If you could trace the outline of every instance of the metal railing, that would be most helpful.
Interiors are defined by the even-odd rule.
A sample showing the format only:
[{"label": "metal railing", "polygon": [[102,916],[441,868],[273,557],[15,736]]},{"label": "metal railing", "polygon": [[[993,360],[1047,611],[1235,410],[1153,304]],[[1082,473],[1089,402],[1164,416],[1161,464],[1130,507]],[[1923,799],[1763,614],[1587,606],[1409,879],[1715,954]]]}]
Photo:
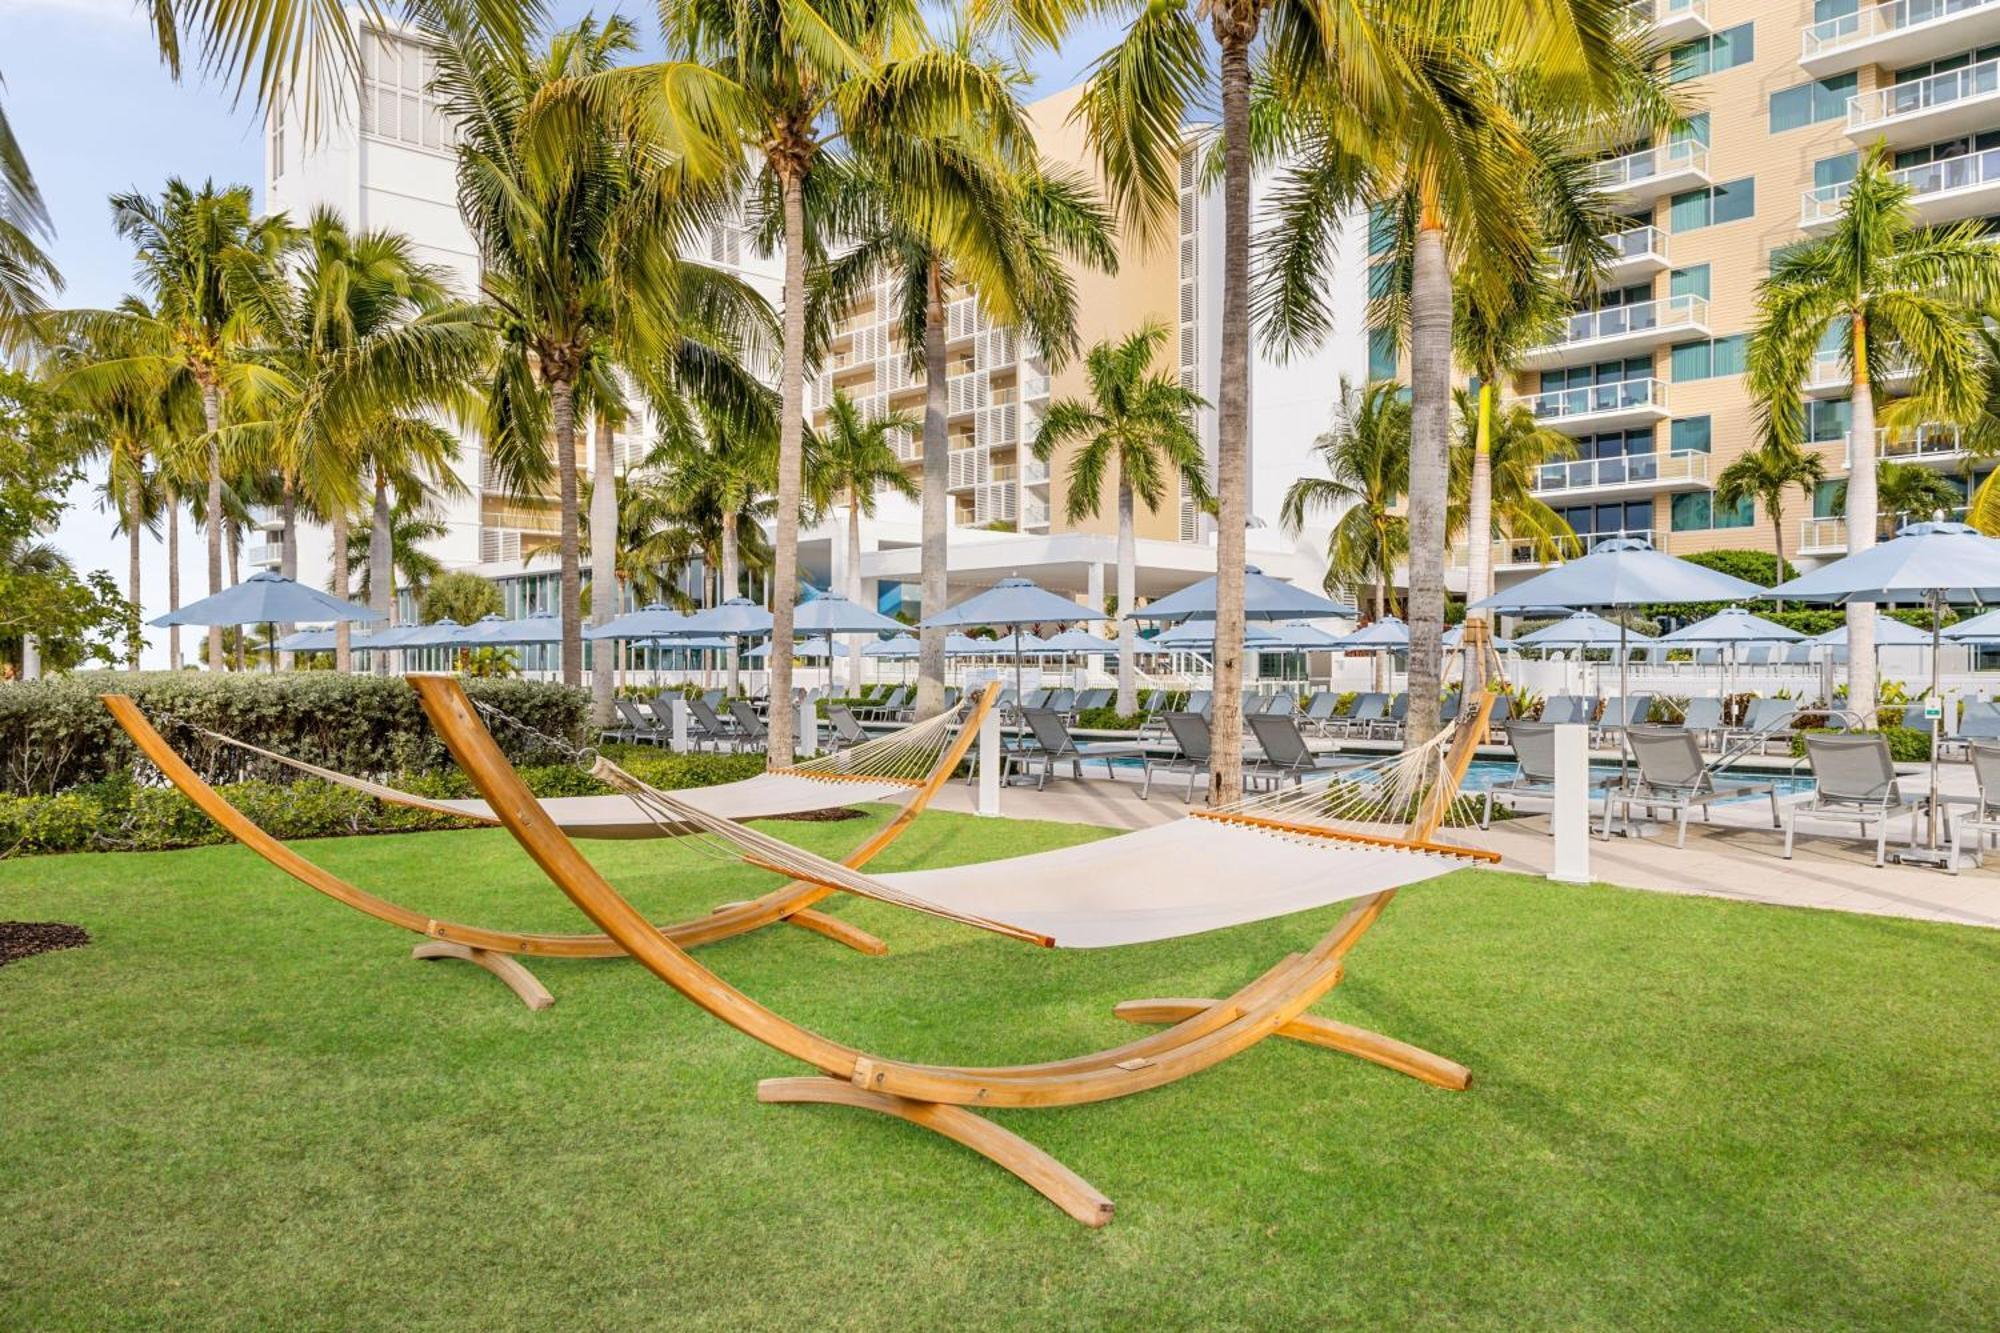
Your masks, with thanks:
[{"label": "metal railing", "polygon": [[1802,34],[1801,59],[1809,61],[1906,28],[1969,12],[1992,8],[1999,0],[1893,0],[1879,5],[1863,4],[1855,13],[1823,21],[1808,28]]},{"label": "metal railing", "polygon": [[1648,301],[1612,306],[1576,313],[1569,318],[1563,336],[1547,346],[1556,349],[1658,329],[1665,330],[1703,325],[1708,322],[1709,302],[1691,293]]},{"label": "metal railing", "polygon": [[1543,494],[1627,485],[1706,482],[1708,472],[1709,454],[1697,450],[1664,453],[1645,453],[1572,460],[1545,464],[1540,467],[1533,488],[1537,494]]},{"label": "metal railing", "polygon": [[1668,259],[1668,237],[1662,229],[1651,225],[1644,225],[1625,230],[1606,237],[1613,249],[1612,263],[1639,258],[1648,255],[1657,255],[1663,262]]},{"label": "metal railing", "polygon": [[1956,456],[1965,450],[1960,428],[1956,424],[1934,423],[1907,429],[1878,428],[1876,432],[1877,458],[1891,460],[1935,458]]},{"label": "metal railing", "polygon": [[1593,183],[1599,190],[1614,191],[1622,190],[1671,173],[1693,171],[1706,174],[1708,167],[1708,147],[1697,140],[1686,139],[1655,146],[1598,163],[1593,170]]},{"label": "metal railing", "polygon": [[1798,550],[1800,554],[1819,553],[1846,549],[1847,543],[1846,523],[1844,517],[1818,517],[1801,520],[1799,544]]},{"label": "metal railing", "polygon": [[[1893,171],[1892,176],[1913,188],[1916,203],[1922,203],[1926,197],[1961,189],[2000,183],[2000,149],[1989,149]],[[1843,182],[1807,191],[1803,195],[1801,225],[1809,227],[1837,219],[1852,183]]]},{"label": "metal railing", "polygon": [[1668,385],[1659,379],[1647,377],[1601,383],[1539,393],[1522,400],[1536,418],[1552,422],[1648,407],[1665,412],[1668,406]]},{"label": "metal railing", "polygon": [[1994,94],[2000,92],[2000,59],[1993,59],[1951,71],[1883,87],[1851,97],[1847,105],[1847,121],[1850,132],[1857,132],[1887,120]]}]

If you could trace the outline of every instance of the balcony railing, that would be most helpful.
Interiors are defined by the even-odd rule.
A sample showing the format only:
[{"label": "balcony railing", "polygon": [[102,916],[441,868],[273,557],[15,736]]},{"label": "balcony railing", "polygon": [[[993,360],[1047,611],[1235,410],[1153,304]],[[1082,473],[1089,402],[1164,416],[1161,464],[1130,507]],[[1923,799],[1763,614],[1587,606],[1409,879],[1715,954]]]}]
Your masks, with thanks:
[{"label": "balcony railing", "polygon": [[276,567],[282,563],[285,547],[282,540],[251,545],[245,550],[245,559],[250,565],[262,567]]},{"label": "balcony railing", "polygon": [[[1990,149],[1896,170],[1892,174],[1893,178],[1910,186],[1914,192],[1914,203],[1921,205],[1928,196],[1977,186],[2000,184],[2000,149]],[[1804,192],[1801,225],[1809,227],[1834,221],[1839,215],[1851,183],[1844,182]]]},{"label": "balcony railing", "polygon": [[1637,378],[1540,393],[1523,400],[1536,418],[1550,422],[1560,422],[1568,419],[1650,408],[1665,412],[1668,408],[1668,384],[1656,378]]},{"label": "balcony railing", "polygon": [[[1541,564],[1542,560],[1535,541],[1523,539],[1502,539],[1494,542],[1492,559],[1497,567],[1514,567]],[[1650,529],[1634,529],[1576,534],[1574,551],[1580,554],[1589,552],[1605,541],[1622,538],[1641,539],[1649,543],[1654,542],[1655,532]],[[1466,563],[1465,547],[1453,546],[1452,559],[1456,566],[1463,567]]]},{"label": "balcony railing", "polygon": [[1966,12],[1992,8],[1999,0],[1895,0],[1885,4],[1864,4],[1854,13],[1820,22],[1806,29],[1802,35],[1801,60],[1808,61],[1914,26]]},{"label": "balcony railing", "polygon": [[1623,261],[1628,261],[1652,255],[1664,261],[1668,258],[1668,236],[1662,229],[1647,224],[1619,232],[1607,238],[1613,248],[1613,256],[1609,262],[1614,266]]},{"label": "balcony railing", "polygon": [[1021,464],[1021,478],[1025,484],[1034,485],[1047,483],[1050,479],[1050,464],[1029,454]]},{"label": "balcony railing", "polygon": [[1964,444],[1959,426],[1951,424],[1926,424],[1913,429],[1896,430],[1881,428],[1876,431],[1876,450],[1878,459],[1897,461],[1932,459],[1953,457],[1964,452]]},{"label": "balcony railing", "polygon": [[1849,98],[1847,110],[1849,132],[1858,132],[1890,119],[2000,93],[2000,58],[1943,73],[1883,87]]},{"label": "balcony railing", "polygon": [[1847,538],[1845,519],[1841,517],[1806,518],[1801,524],[1798,554],[1812,554],[1846,550]]},{"label": "balcony railing", "polygon": [[1563,334],[1552,346],[1561,347],[1658,329],[1707,324],[1709,301],[1691,293],[1648,301],[1612,306],[1576,313],[1570,317]]},{"label": "balcony railing", "polygon": [[1669,142],[1598,163],[1593,170],[1593,184],[1600,190],[1615,192],[1627,189],[1664,175],[1685,171],[1707,172],[1708,150],[1706,145],[1696,140],[1688,139]]},{"label": "balcony railing", "polygon": [[1664,454],[1646,453],[1564,461],[1541,465],[1533,489],[1542,494],[1621,486],[1705,482],[1707,478],[1709,454],[1698,451],[1681,451]]}]

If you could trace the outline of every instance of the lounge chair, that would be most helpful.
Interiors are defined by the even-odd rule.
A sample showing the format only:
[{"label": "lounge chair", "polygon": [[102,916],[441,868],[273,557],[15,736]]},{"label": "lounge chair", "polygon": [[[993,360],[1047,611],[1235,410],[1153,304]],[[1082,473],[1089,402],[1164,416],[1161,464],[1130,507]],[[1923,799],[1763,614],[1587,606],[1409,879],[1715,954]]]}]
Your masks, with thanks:
[{"label": "lounge chair", "polygon": [[1540,723],[1548,725],[1588,724],[1596,711],[1596,700],[1588,696],[1555,695],[1548,697],[1543,706]]},{"label": "lounge chair", "polygon": [[1190,694],[1185,711],[1207,716],[1209,712],[1212,698],[1212,692],[1207,690],[1196,690]]},{"label": "lounge chair", "polygon": [[624,734],[621,738],[631,743],[665,745],[667,737],[665,727],[647,716],[636,702],[617,698],[612,703],[623,725],[617,729]]},{"label": "lounge chair", "polygon": [[1914,838],[1916,806],[1902,795],[1886,738],[1878,734],[1825,735],[1807,732],[1803,739],[1817,787],[1811,800],[1791,806],[1784,819],[1784,857],[1791,860],[1799,817],[1858,823],[1861,838],[1866,841],[1868,824],[1876,823],[1875,866],[1886,865],[1886,842],[1890,817],[1909,811],[1912,815],[1912,834]]},{"label": "lounge chair", "polygon": [[1288,691],[1280,691],[1272,695],[1268,696],[1262,710],[1262,715],[1276,717],[1291,717],[1297,712],[1297,697]]},{"label": "lounge chair", "polygon": [[1093,688],[1082,691],[1078,696],[1073,711],[1078,714],[1087,711],[1109,707],[1113,704],[1115,694],[1114,690],[1103,688]]},{"label": "lounge chair", "polygon": [[724,745],[739,749],[740,729],[717,713],[705,696],[687,700],[691,721],[689,739],[698,751],[705,744],[713,745],[719,752]]},{"label": "lounge chair", "polygon": [[1371,723],[1365,734],[1375,739],[1397,739],[1401,737],[1405,726],[1410,702],[1408,692],[1397,694],[1389,704],[1385,715]]},{"label": "lounge chair", "polygon": [[[1517,721],[1506,728],[1506,735],[1519,767],[1517,776],[1505,782],[1492,784],[1485,792],[1480,827],[1489,827],[1496,796],[1507,795],[1515,802],[1524,797],[1553,803],[1555,778],[1555,752],[1554,729],[1557,724],[1545,722],[1525,723]],[[1588,785],[1594,791],[1599,783],[1593,779]]]},{"label": "lounge chair", "polygon": [[1317,734],[1326,735],[1329,727],[1337,720],[1336,715],[1340,695],[1330,691],[1321,691],[1313,694],[1300,718],[1301,725],[1313,729]]},{"label": "lounge chair", "polygon": [[1975,867],[1983,868],[1988,839],[2000,839],[2000,743],[1984,739],[1972,739],[1967,744],[1967,757],[1979,789],[1969,812],[1952,821],[1950,835],[1950,868],[1953,874],[1959,873],[1960,854],[1966,835],[1970,833]]},{"label": "lounge chair", "polygon": [[910,692],[907,687],[899,687],[893,690],[877,703],[866,705],[860,710],[858,716],[864,716],[869,720],[892,720],[901,709]]},{"label": "lounge chair", "polygon": [[1045,688],[1030,690],[1024,698],[1021,705],[1022,709],[1039,709],[1047,706],[1053,691]]},{"label": "lounge chair", "polygon": [[1331,726],[1344,736],[1365,736],[1374,723],[1384,718],[1390,697],[1383,693],[1365,692],[1356,696],[1349,714],[1333,719]]},{"label": "lounge chair", "polygon": [[1074,715],[1075,708],[1076,690],[1065,688],[1053,690],[1044,707],[1066,718]]},{"label": "lounge chair", "polygon": [[1798,712],[1796,701],[1779,698],[1760,698],[1753,700],[1742,726],[1725,730],[1722,740],[1725,749],[1733,749],[1747,742],[1754,745],[1759,753],[1765,752],[1772,741],[1790,742],[1796,733],[1791,725]]},{"label": "lounge chair", "polygon": [[1164,774],[1184,772],[1189,776],[1184,801],[1191,803],[1196,778],[1208,774],[1212,752],[1212,736],[1208,720],[1202,714],[1189,712],[1170,712],[1162,715],[1176,746],[1176,754],[1167,758],[1151,755],[1146,758],[1142,779],[1141,798],[1149,800],[1151,783],[1156,772]]},{"label": "lounge chair", "polygon": [[1036,784],[1038,790],[1044,788],[1058,763],[1068,763],[1075,780],[1084,780],[1083,763],[1100,759],[1105,765],[1107,777],[1115,777],[1114,760],[1122,758],[1140,758],[1146,754],[1144,748],[1134,743],[1117,743],[1080,745],[1070,733],[1060,716],[1052,709],[1030,709],[1023,714],[1032,736],[1032,743],[1006,752],[1006,762],[1011,770],[1021,770],[1039,763],[1041,772]]},{"label": "lounge chair", "polygon": [[1287,780],[1300,786],[1308,775],[1331,773],[1364,765],[1368,760],[1341,760],[1331,754],[1319,755],[1310,749],[1294,718],[1259,713],[1247,719],[1263,757],[1245,765],[1246,776],[1270,780],[1273,785],[1280,785]]},{"label": "lounge chair", "polygon": [[746,700],[732,700],[730,704],[730,714],[737,727],[737,744],[739,749],[763,749],[767,746],[768,735],[765,722]]},{"label": "lounge chair", "polygon": [[1705,739],[1712,739],[1721,733],[1724,701],[1718,696],[1696,696],[1689,699],[1678,725],[1699,743]]},{"label": "lounge chair", "polygon": [[1602,715],[1595,725],[1593,743],[1604,744],[1633,727],[1645,725],[1650,715],[1653,700],[1651,695],[1638,695],[1628,698],[1613,698],[1606,700]]},{"label": "lounge chair", "polygon": [[827,717],[833,731],[833,736],[836,746],[842,748],[863,743],[870,739],[869,734],[846,705],[830,702],[827,709]]},{"label": "lounge chair", "polygon": [[[1970,746],[1977,742],[2000,743],[2000,703],[1989,701],[1967,700],[1956,726],[1945,739],[1946,744],[1965,746],[1970,759]],[[1928,720],[1920,720],[1918,726],[1928,731]]]},{"label": "lounge chair", "polygon": [[1705,762],[1696,738],[1684,728],[1645,726],[1626,729],[1624,736],[1638,766],[1638,773],[1605,789],[1601,838],[1610,839],[1615,813],[1622,811],[1626,835],[1633,833],[1632,809],[1639,806],[1653,819],[1661,809],[1677,815],[1677,847],[1684,847],[1689,813],[1698,808],[1707,822],[1711,803],[1761,794],[1769,795],[1773,829],[1782,827],[1777,790],[1773,783],[1719,778],[1716,767]]}]

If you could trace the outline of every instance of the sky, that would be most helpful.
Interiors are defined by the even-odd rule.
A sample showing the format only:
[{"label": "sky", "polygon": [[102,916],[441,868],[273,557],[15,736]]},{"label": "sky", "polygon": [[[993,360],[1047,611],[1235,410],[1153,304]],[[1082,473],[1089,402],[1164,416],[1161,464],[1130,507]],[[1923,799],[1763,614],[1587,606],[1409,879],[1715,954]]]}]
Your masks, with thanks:
[{"label": "sky", "polygon": [[[106,198],[114,192],[135,189],[156,194],[169,176],[262,188],[262,116],[250,103],[236,104],[230,89],[191,72],[178,84],[169,77],[133,0],[0,0],[0,100],[29,159],[57,229],[50,251],[67,283],[52,303],[66,307],[107,307],[131,289],[133,264],[129,247],[112,229]],[[101,472],[76,490],[54,539],[81,570],[108,569],[123,589],[126,543],[98,502]],[[1063,49],[1036,62],[1034,93],[1053,91],[1076,81],[1116,35],[1112,26],[1080,30]],[[167,610],[165,544],[148,537],[142,557],[143,620]],[[655,43],[650,4],[590,4],[582,0],[550,0],[556,22],[569,23],[589,12],[630,14],[648,45]],[[206,595],[205,543],[183,522],[181,581],[183,602]],[[166,666],[166,631],[149,629],[145,666]],[[185,638],[184,650],[198,654],[199,638]]]}]

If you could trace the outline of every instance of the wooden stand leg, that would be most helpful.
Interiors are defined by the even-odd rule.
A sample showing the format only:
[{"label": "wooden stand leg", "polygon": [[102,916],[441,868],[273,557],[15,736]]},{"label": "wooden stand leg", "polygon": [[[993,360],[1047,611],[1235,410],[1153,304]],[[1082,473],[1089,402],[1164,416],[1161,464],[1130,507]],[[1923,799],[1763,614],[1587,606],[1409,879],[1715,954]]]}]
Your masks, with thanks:
[{"label": "wooden stand leg", "polygon": [[[882,956],[890,952],[886,943],[869,933],[839,919],[809,908],[803,908],[779,918],[784,922],[823,936],[866,955]],[[718,913],[742,906],[742,903],[724,903],[716,906],[713,911]]]},{"label": "wooden stand leg", "polygon": [[[1307,1013],[1277,1029],[1279,1036],[1347,1053],[1447,1090],[1462,1091],[1469,1086],[1471,1075],[1466,1067],[1430,1052],[1386,1036]],[[1174,1024],[1214,1007],[1215,1000],[1186,998],[1158,998],[1123,1002],[1114,1007],[1114,1015],[1129,1022],[1145,1024]]]},{"label": "wooden stand leg", "polygon": [[530,1010],[541,1010],[554,1004],[554,997],[524,965],[510,955],[444,941],[430,941],[414,947],[411,957],[421,960],[456,959],[469,962],[492,973],[511,989]]},{"label": "wooden stand leg", "polygon": [[1085,1226],[1100,1227],[1110,1222],[1115,1205],[1081,1177],[1029,1141],[961,1107],[913,1100],[858,1088],[848,1081],[809,1076],[766,1079],[759,1083],[758,1098],[764,1103],[811,1103],[841,1105],[877,1111],[932,1130],[976,1152],[1010,1172]]}]

